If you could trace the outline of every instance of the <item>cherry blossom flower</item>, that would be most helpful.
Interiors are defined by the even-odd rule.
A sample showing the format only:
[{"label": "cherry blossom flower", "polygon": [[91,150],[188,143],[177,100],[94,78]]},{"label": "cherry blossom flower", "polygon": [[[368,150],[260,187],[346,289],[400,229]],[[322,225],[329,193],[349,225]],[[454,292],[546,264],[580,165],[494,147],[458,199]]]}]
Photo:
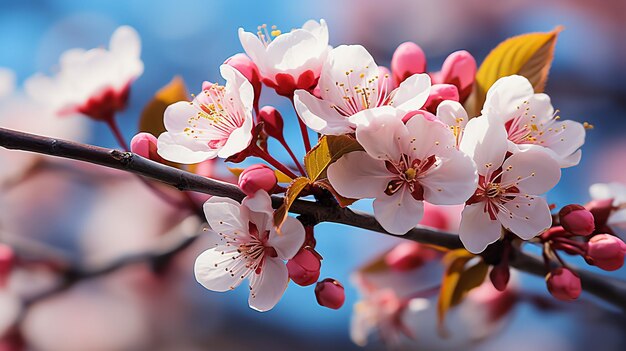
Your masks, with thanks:
[{"label": "cherry blossom flower", "polygon": [[609,216],[607,223],[608,225],[624,229],[626,228],[626,185],[615,182],[609,183],[597,183],[592,185],[589,189],[590,196],[595,200],[613,199],[613,204],[616,208]]},{"label": "cherry blossom flower", "polygon": [[300,28],[284,34],[274,26],[268,32],[267,25],[259,26],[257,34],[246,32],[243,28],[239,28],[239,38],[246,53],[257,66],[263,78],[263,83],[275,89],[278,94],[291,97],[295,89],[305,89],[310,90],[314,88],[318,81],[323,63],[329,51],[329,37],[326,22],[322,19],[319,23],[313,20],[309,20]]},{"label": "cherry blossom flower", "polygon": [[551,103],[548,94],[535,94],[532,85],[525,77],[514,75],[498,79],[488,91],[482,113],[493,120],[504,123],[508,134],[509,146],[509,151],[514,152],[532,149],[539,149],[547,152],[557,161],[562,168],[570,167],[578,164],[581,157],[580,147],[584,144],[585,136],[585,129],[582,124],[571,120],[561,121]]},{"label": "cherry blossom flower", "polygon": [[340,195],[351,198],[375,198],[373,205],[375,217],[387,232],[395,234],[404,234],[419,222],[424,212],[424,199],[432,204],[445,205],[461,204],[471,196],[475,189],[477,179],[475,166],[470,158],[456,149],[454,135],[445,124],[424,115],[416,115],[409,119],[405,125],[402,121],[405,112],[387,105],[379,108],[366,110],[355,116],[359,124],[356,130],[356,138],[365,150],[346,154],[328,168],[328,179]]},{"label": "cherry blossom flower", "polygon": [[273,224],[273,213],[269,194],[259,190],[253,197],[246,197],[241,204],[228,198],[213,197],[204,204],[204,211],[211,229],[212,247],[204,252],[196,259],[195,268],[196,279],[207,289],[222,292],[234,289],[245,279],[249,279],[250,289],[249,306],[259,311],[267,311],[273,308],[280,299],[286,288],[289,280],[287,267],[284,261],[292,258],[300,250],[305,238],[305,229],[296,218],[288,217],[282,226],[280,235],[276,231]]},{"label": "cherry blossom flower", "polygon": [[469,120],[467,113],[463,107],[459,102],[450,100],[443,101],[438,105],[436,115],[440,121],[449,126],[455,137],[457,149],[459,147],[464,131],[466,125]]},{"label": "cherry blossom flower", "polygon": [[203,91],[194,98],[192,102],[182,101],[169,105],[164,114],[164,123],[167,130],[159,136],[157,146],[159,155],[170,161],[188,164],[200,162],[217,157],[226,158],[243,150],[251,143],[253,122],[252,115],[254,93],[252,85],[239,71],[228,65],[220,65],[221,76],[227,81],[225,86],[207,82],[203,83]]},{"label": "cherry blossom flower", "polygon": [[372,57],[365,48],[359,45],[343,45],[331,50],[323,67],[319,83],[321,99],[304,90],[297,90],[294,95],[294,104],[299,116],[308,127],[319,133],[333,135],[337,135],[354,132],[356,125],[352,116],[363,110],[388,105],[396,107],[406,112],[420,109],[427,100],[430,90],[430,77],[426,74],[415,74],[403,81],[397,89],[389,90],[386,81],[393,79],[388,74],[380,75],[379,68]]},{"label": "cherry blossom flower", "polygon": [[467,202],[463,211],[459,232],[460,238],[466,248],[473,253],[481,253],[489,244],[499,240],[502,226],[527,241],[551,227],[552,217],[546,200],[538,196],[548,191],[558,183],[561,173],[558,163],[546,153],[535,149],[530,149],[516,153],[505,159],[507,152],[507,132],[501,123],[493,123],[485,115],[471,120],[466,127],[459,149],[474,158],[479,176],[478,187],[475,193]]},{"label": "cherry blossom flower", "polygon": [[128,26],[121,26],[113,33],[109,45],[109,50],[102,48],[96,48],[86,51],[82,49],[72,49],[64,53],[60,59],[60,70],[55,76],[49,77],[42,75],[37,75],[28,80],[25,84],[26,89],[30,96],[44,103],[54,107],[59,114],[66,114],[79,112],[98,120],[108,120],[112,119],[116,111],[124,109],[128,99],[131,83],[143,73],[144,66],[140,58],[141,46],[140,39],[136,31]]}]

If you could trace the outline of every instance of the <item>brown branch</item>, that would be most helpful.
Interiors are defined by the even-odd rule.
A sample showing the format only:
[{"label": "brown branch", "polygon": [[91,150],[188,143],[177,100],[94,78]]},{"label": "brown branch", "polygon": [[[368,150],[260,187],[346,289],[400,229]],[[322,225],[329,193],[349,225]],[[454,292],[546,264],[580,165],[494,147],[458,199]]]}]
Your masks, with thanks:
[{"label": "brown branch", "polygon": [[[204,177],[148,160],[132,153],[51,138],[0,128],[0,146],[11,149],[28,151],[82,161],[122,170],[143,176],[175,187],[182,191],[192,191],[231,198],[240,202],[245,196],[237,186]],[[313,218],[315,222],[334,222],[390,235],[384,230],[372,215],[358,211],[304,200],[296,200],[290,209],[291,212]],[[626,310],[626,282],[619,281],[590,272],[578,270],[584,289],[602,299]],[[406,235],[400,237],[422,243],[453,249],[463,247],[457,235],[419,226],[409,231]],[[547,273],[541,260],[518,251],[511,263],[515,268],[536,275],[543,276]],[[127,261],[136,262],[138,258],[131,257],[100,268],[94,272],[76,274],[82,278],[100,275],[125,265]],[[272,201],[275,208],[283,203],[283,197],[273,196]]]}]

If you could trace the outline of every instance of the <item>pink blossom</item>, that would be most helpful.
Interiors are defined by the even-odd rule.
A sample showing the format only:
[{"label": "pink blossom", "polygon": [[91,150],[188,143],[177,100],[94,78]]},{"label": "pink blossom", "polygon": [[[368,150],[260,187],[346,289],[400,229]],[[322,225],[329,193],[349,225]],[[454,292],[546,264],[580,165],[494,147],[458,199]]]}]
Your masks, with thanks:
[{"label": "pink blossom", "polygon": [[435,119],[418,114],[409,119],[405,125],[402,120],[405,113],[389,105],[379,108],[366,110],[354,116],[359,125],[356,131],[356,138],[365,150],[348,153],[329,166],[328,173],[329,180],[338,193],[348,198],[375,198],[373,205],[375,216],[384,229],[393,234],[403,234],[416,225],[423,217],[424,199],[432,204],[445,205],[461,204],[470,197],[476,186],[476,173],[475,166],[471,159],[457,149],[454,136],[448,127]]},{"label": "pink blossom", "polygon": [[294,218],[288,217],[281,228],[281,235],[277,234],[273,222],[273,212],[269,195],[260,190],[255,196],[245,198],[241,204],[228,198],[213,197],[204,204],[204,211],[211,230],[210,236],[212,240],[211,247],[198,256],[195,263],[195,274],[197,281],[210,290],[222,292],[234,289],[248,278],[250,285],[249,307],[260,311],[267,311],[273,308],[282,296],[288,284],[288,271],[284,261],[294,257],[304,242],[305,232],[301,223]]},{"label": "pink blossom", "polygon": [[546,281],[549,292],[556,298],[563,301],[572,301],[578,298],[582,292],[581,281],[577,274],[567,268],[559,267],[548,274]]},{"label": "pink blossom", "polygon": [[426,58],[422,49],[416,44],[412,42],[404,42],[397,47],[392,57],[391,64],[391,69],[393,73],[393,82],[394,86],[398,86],[405,80],[414,74],[426,72]]},{"label": "pink blossom", "polygon": [[294,95],[294,104],[299,116],[308,127],[319,133],[333,135],[353,133],[356,127],[355,115],[362,111],[388,105],[407,112],[422,108],[428,97],[430,89],[430,78],[425,74],[415,74],[405,80],[397,89],[389,90],[390,85],[386,82],[391,79],[388,75],[379,75],[379,68],[372,57],[365,48],[359,45],[343,45],[331,50],[323,67],[319,83],[321,99],[304,90],[297,90]]},{"label": "pink blossom", "polygon": [[624,260],[626,253],[626,244],[620,239],[614,236],[606,234],[600,234],[592,237],[589,242],[587,252],[585,257],[588,263],[608,271],[613,271],[621,268],[624,264]]},{"label": "pink blossom", "polygon": [[239,71],[251,84],[254,90],[254,98],[253,103],[256,111],[258,108],[259,100],[262,88],[261,81],[261,77],[257,66],[249,57],[242,53],[238,53],[227,59],[224,63],[233,67]]},{"label": "pink blossom", "polygon": [[448,84],[434,84],[431,89],[428,99],[424,105],[423,109],[434,113],[436,112],[438,107],[442,102],[447,100],[454,101],[459,101],[459,94],[458,90],[454,85]]},{"label": "pink blossom", "polygon": [[449,84],[453,85],[457,88],[459,96],[459,101],[464,102],[470,94],[472,90],[474,83],[477,70],[477,65],[473,56],[468,52],[464,50],[460,50],[449,55],[443,63],[441,71],[432,73],[430,74],[434,84]]},{"label": "pink blossom", "polygon": [[158,154],[170,161],[182,163],[197,163],[217,157],[226,158],[243,150],[251,143],[253,122],[252,115],[254,92],[251,84],[239,71],[228,65],[220,65],[220,71],[226,82],[225,86],[205,82],[201,93],[196,96],[192,102],[182,101],[169,105],[164,114],[164,122],[167,132],[162,133],[158,139]]},{"label": "pink blossom", "polygon": [[489,244],[499,240],[503,226],[524,240],[529,240],[551,227],[552,217],[546,200],[538,196],[546,192],[558,183],[561,173],[558,163],[546,153],[538,150],[528,150],[516,153],[505,159],[507,148],[506,129],[499,123],[491,123],[489,119],[483,116],[471,120],[466,126],[460,149],[475,160],[479,176],[478,187],[474,195],[469,199],[463,212],[459,232],[460,238],[466,248],[473,253],[481,253]]},{"label": "pink blossom", "polygon": [[338,309],[342,307],[345,301],[345,293],[343,285],[336,280],[329,278],[327,278],[322,281],[317,283],[315,289],[315,293],[317,301],[321,306],[327,307],[333,309]]},{"label": "pink blossom", "polygon": [[272,169],[262,164],[257,164],[245,168],[239,177],[238,185],[246,195],[253,196],[257,191],[262,190],[266,192],[271,192],[277,184],[277,177]]},{"label": "pink blossom", "polygon": [[131,140],[130,147],[132,152],[137,154],[145,158],[155,161],[160,162],[164,162],[164,160],[158,155],[157,150],[157,138],[153,135],[149,133],[142,132],[135,135]]},{"label": "pink blossom", "polygon": [[313,249],[304,247],[292,259],[287,262],[287,266],[290,278],[297,284],[303,286],[307,286],[316,282],[320,275],[321,263],[319,254]]},{"label": "pink blossom", "polygon": [[584,236],[592,234],[595,229],[595,222],[593,214],[582,206],[575,204],[571,204],[562,208],[559,212],[560,223],[564,229],[573,234]]}]

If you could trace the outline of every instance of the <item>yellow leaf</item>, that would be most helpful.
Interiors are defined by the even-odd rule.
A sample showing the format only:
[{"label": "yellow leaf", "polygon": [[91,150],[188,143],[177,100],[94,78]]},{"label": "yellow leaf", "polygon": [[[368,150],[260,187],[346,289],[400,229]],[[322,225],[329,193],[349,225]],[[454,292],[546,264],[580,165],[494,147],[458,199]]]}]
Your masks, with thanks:
[{"label": "yellow leaf", "polygon": [[310,179],[303,177],[298,177],[291,182],[288,187],[284,198],[284,202],[274,213],[274,226],[279,229],[282,225],[286,218],[290,208],[293,203],[298,197],[305,187],[310,184]]},{"label": "yellow leaf", "polygon": [[447,267],[442,280],[438,303],[438,311],[439,331],[442,336],[446,334],[444,326],[445,316],[448,310],[452,307],[459,304],[468,292],[481,284],[487,275],[488,265],[481,261],[467,268],[466,264],[476,256],[463,249],[449,251],[444,257],[443,262]]},{"label": "yellow leaf", "polygon": [[465,106],[470,116],[477,116],[482,108],[488,89],[500,78],[516,74],[526,77],[534,87],[536,93],[542,92],[545,86],[552,61],[557,37],[563,27],[559,26],[551,32],[541,32],[524,34],[510,38],[501,43],[489,53],[481,65],[477,72],[474,89]]},{"label": "yellow leaf", "polygon": [[[274,172],[276,176],[279,183],[290,183],[293,179],[286,175],[282,172],[278,170],[274,170]],[[229,171],[237,177],[243,172],[244,168],[231,167],[227,167]]]},{"label": "yellow leaf", "polygon": [[163,121],[164,110],[170,105],[179,101],[188,101],[189,96],[183,80],[180,76],[175,76],[171,81],[157,92],[153,98],[143,109],[139,123],[139,132],[148,132],[158,137],[162,132],[166,131]]},{"label": "yellow leaf", "polygon": [[336,136],[328,135],[322,137],[316,146],[306,154],[304,160],[305,166],[308,176],[311,181],[315,181],[321,179],[326,178],[326,171],[329,165],[337,160],[344,154],[355,151],[363,150],[360,144],[353,138],[347,135]]}]

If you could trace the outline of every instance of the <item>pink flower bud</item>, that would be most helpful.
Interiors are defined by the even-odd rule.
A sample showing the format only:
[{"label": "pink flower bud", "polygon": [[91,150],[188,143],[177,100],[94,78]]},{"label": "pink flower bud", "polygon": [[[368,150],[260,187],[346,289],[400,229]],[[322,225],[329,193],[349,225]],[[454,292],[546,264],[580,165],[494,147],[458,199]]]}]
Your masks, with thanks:
[{"label": "pink flower bud", "polygon": [[459,101],[463,102],[469,95],[471,93],[477,70],[477,65],[475,60],[471,54],[465,50],[461,50],[450,54],[443,63],[441,71],[433,83],[441,83],[452,84],[456,86],[458,90],[460,99]]},{"label": "pink flower bud", "polygon": [[319,278],[321,265],[320,257],[315,250],[307,248],[303,248],[290,260],[286,263],[290,279],[292,280],[297,284],[303,286],[307,286],[316,282]]},{"label": "pink flower bud", "polygon": [[493,267],[489,275],[491,281],[495,289],[501,292],[506,290],[506,288],[510,279],[510,272],[508,264],[498,264]]},{"label": "pink flower bud", "polygon": [[559,212],[560,223],[564,229],[573,234],[577,235],[586,236],[592,234],[595,229],[594,218],[593,214],[582,206],[575,204],[571,204],[562,208]]},{"label": "pink flower bud", "polygon": [[567,268],[559,267],[548,274],[546,278],[548,290],[557,299],[564,301],[572,301],[576,299],[580,296],[582,289],[580,278],[573,272]]},{"label": "pink flower bud", "polygon": [[15,262],[15,256],[14,252],[11,247],[0,243],[0,287],[5,285],[9,275],[11,272]]},{"label": "pink flower bud", "polygon": [[258,109],[258,105],[262,87],[261,80],[261,76],[259,72],[258,68],[250,58],[246,55],[242,53],[239,53],[227,59],[224,63],[233,67],[239,71],[251,84],[254,90],[254,103],[255,109]]},{"label": "pink flower bud", "polygon": [[396,87],[407,78],[417,73],[424,73],[426,70],[426,58],[422,49],[416,44],[412,42],[406,42],[399,45],[392,56],[391,65],[391,69],[393,73],[393,80]]},{"label": "pink flower bud", "polygon": [[438,256],[437,252],[416,242],[407,242],[399,244],[385,255],[385,261],[388,266],[397,271],[406,271],[414,269],[435,258]]},{"label": "pink flower bud", "polygon": [[592,237],[588,244],[586,259],[589,264],[592,264],[604,270],[611,271],[617,270],[623,266],[626,253],[626,244],[620,239],[614,236],[606,234],[600,234]]},{"label": "pink flower bud", "polygon": [[336,280],[329,278],[327,278],[322,281],[317,283],[315,289],[315,293],[317,301],[319,305],[333,309],[338,309],[344,304],[345,300],[345,293],[344,288],[341,283]]},{"label": "pink flower bud", "polygon": [[153,135],[149,133],[144,132],[140,132],[133,137],[130,143],[131,151],[143,157],[154,161],[161,162],[166,162],[157,154],[157,138]]},{"label": "pink flower bud", "polygon": [[593,214],[595,222],[595,226],[598,230],[602,230],[606,225],[609,217],[614,207],[613,204],[613,199],[603,199],[601,200],[595,200],[591,201],[585,205],[585,208]]},{"label": "pink flower bud", "polygon": [[256,164],[248,167],[240,174],[238,184],[244,193],[249,196],[253,196],[257,191],[262,190],[270,193],[277,183],[277,179],[273,170],[265,165],[261,164]]},{"label": "pink flower bud", "polygon": [[284,140],[283,131],[284,124],[283,119],[279,111],[275,108],[271,106],[264,106],[259,112],[258,118],[259,122],[263,122],[264,123],[263,127],[267,134],[272,137],[281,142]]},{"label": "pink flower bud", "polygon": [[429,96],[423,108],[424,109],[433,113],[436,113],[437,108],[442,101],[448,100],[459,101],[459,93],[457,87],[453,85],[449,84],[434,84],[431,88]]}]

